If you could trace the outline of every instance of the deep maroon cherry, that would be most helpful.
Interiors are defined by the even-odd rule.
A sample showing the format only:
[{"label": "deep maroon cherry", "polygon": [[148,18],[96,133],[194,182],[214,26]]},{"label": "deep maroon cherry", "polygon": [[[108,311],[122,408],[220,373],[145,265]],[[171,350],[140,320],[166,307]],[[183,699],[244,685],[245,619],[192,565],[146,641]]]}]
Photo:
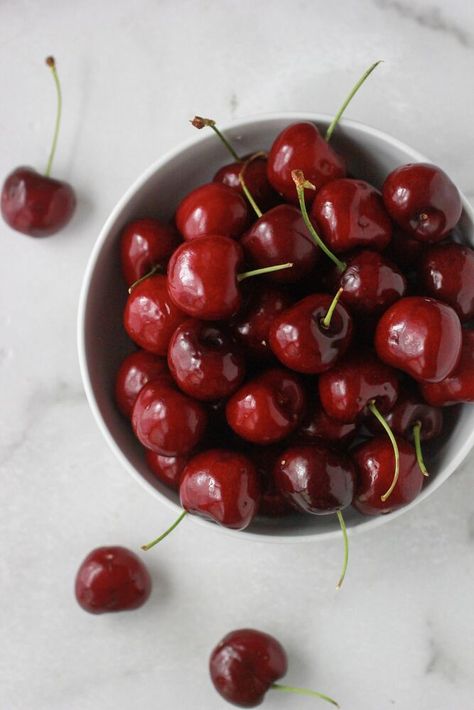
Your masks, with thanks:
[{"label": "deep maroon cherry", "polygon": [[[335,253],[340,253],[349,251],[359,247],[364,247],[380,251],[387,247],[391,239],[392,231],[392,224],[390,218],[385,209],[381,193],[368,183],[364,181],[347,178],[333,180],[320,189],[313,202],[310,213],[316,224],[320,235],[331,251]],[[306,178],[312,182],[310,177],[305,173]]]},{"label": "deep maroon cherry", "polygon": [[178,385],[185,393],[199,400],[217,400],[229,396],[240,386],[245,374],[245,357],[224,326],[194,319],[190,319],[179,325],[171,339],[168,350],[168,364],[172,375]]},{"label": "deep maroon cherry", "polygon": [[149,382],[167,372],[166,362],[161,358],[145,350],[139,350],[128,355],[122,362],[116,376],[115,385],[115,400],[120,410],[126,417],[130,417],[137,397],[142,388]]},{"label": "deep maroon cherry", "polygon": [[405,272],[411,272],[417,269],[421,257],[424,251],[426,245],[404,232],[396,225],[394,225],[392,236],[390,243],[385,251],[385,256],[397,265]]},{"label": "deep maroon cherry", "polygon": [[424,289],[427,294],[451,305],[457,313],[462,322],[474,319],[474,250],[465,245],[454,243],[432,245],[426,249],[420,261],[420,273]]},{"label": "deep maroon cherry", "polygon": [[233,451],[221,449],[211,449],[195,456],[189,461],[183,472],[180,485],[180,499],[184,510],[213,521],[223,526],[239,530],[246,528],[254,518],[258,509],[260,490],[254,465],[246,456]]},{"label": "deep maroon cherry", "polygon": [[169,342],[175,330],[187,317],[173,302],[168,292],[168,281],[167,276],[156,274],[142,281],[135,286],[129,296],[125,307],[123,320],[125,329],[130,338],[140,347],[158,355],[166,356]]},{"label": "deep maroon cherry", "polygon": [[350,344],[352,336],[352,318],[344,305],[338,302],[327,326],[324,320],[334,300],[332,296],[325,294],[312,294],[276,316],[270,330],[270,347],[282,364],[295,371],[308,374],[321,373],[331,368],[346,351]]},{"label": "deep maroon cherry", "polygon": [[150,595],[152,585],[150,576],[144,564],[132,551],[120,546],[99,547],[89,553],[82,563],[77,573],[75,584],[75,596],[80,606],[89,613],[96,614],[132,610],[140,607],[146,602]]},{"label": "deep maroon cherry", "polygon": [[137,398],[132,414],[132,423],[135,433],[139,440],[145,447],[165,456],[174,456],[188,453],[199,443],[203,436],[207,422],[207,415],[203,405],[177,390],[169,377],[164,376],[159,379],[148,383],[141,391]]},{"label": "deep maroon cherry", "polygon": [[185,240],[189,241],[204,236],[215,234],[219,234],[235,239],[243,233],[250,223],[249,209],[244,198],[233,189],[221,183],[213,182],[201,186],[189,193],[178,205],[175,218],[178,229]]},{"label": "deep maroon cherry", "polygon": [[171,456],[164,456],[151,450],[146,450],[146,460],[149,468],[158,479],[174,490],[178,491],[182,473],[190,457],[185,455]]},{"label": "deep maroon cherry", "polygon": [[245,451],[246,455],[250,458],[255,466],[261,489],[261,496],[258,511],[258,515],[269,517],[279,517],[287,515],[295,511],[295,509],[283,495],[277,487],[274,477],[274,469],[275,463],[281,452],[281,446],[257,446],[249,447]]},{"label": "deep maroon cherry", "polygon": [[120,243],[120,250],[122,270],[126,282],[129,287],[157,266],[166,267],[169,258],[180,242],[180,238],[174,227],[151,218],[144,218],[132,221],[125,226],[121,234]]},{"label": "deep maroon cherry", "polygon": [[406,232],[422,242],[437,242],[443,239],[457,223],[461,215],[462,207],[460,195],[456,187],[447,175],[437,166],[424,163],[415,163],[402,166],[391,172],[386,179],[383,186],[383,199],[387,210],[394,221]]},{"label": "deep maroon cherry", "polygon": [[298,441],[311,443],[322,441],[343,447],[349,443],[354,437],[357,431],[357,425],[355,422],[347,423],[341,422],[328,416],[322,407],[320,402],[313,397],[311,403],[310,408],[303,420],[301,425],[295,433],[295,437]]},{"label": "deep maroon cherry", "polygon": [[267,371],[244,384],[228,401],[226,408],[226,414],[227,420],[232,429],[242,438],[248,441],[259,444],[268,444],[281,440],[293,431],[297,426],[302,417],[305,407],[305,396],[304,391],[297,377],[282,369],[275,368]]},{"label": "deep maroon cherry", "polygon": [[[400,392],[398,399],[394,406],[384,417],[394,433],[410,440],[414,439],[414,427],[419,424],[419,435],[420,441],[427,441],[437,437],[441,432],[443,424],[443,416],[441,408],[428,405],[414,389],[403,387]],[[366,423],[373,432],[381,433],[382,427],[374,418]]]},{"label": "deep maroon cherry", "polygon": [[375,337],[375,344],[378,356],[386,363],[404,371],[420,382],[439,382],[447,377],[455,368],[459,360],[461,350],[462,338],[461,324],[456,313],[451,307],[432,298],[416,297],[405,297],[393,304],[382,316],[377,326]]},{"label": "deep maroon cherry", "polygon": [[406,505],[416,498],[422,488],[424,477],[418,465],[414,447],[402,437],[396,437],[399,453],[399,475],[398,480],[389,498],[385,498],[384,493],[390,485],[393,478],[394,460],[394,451],[387,437],[381,436],[369,440],[356,448],[352,453],[357,472],[357,483],[353,504],[359,512],[365,515],[376,515],[391,512]]},{"label": "deep maroon cherry", "polygon": [[264,213],[278,204],[280,200],[279,196],[273,189],[268,181],[267,172],[267,159],[262,156],[247,160],[253,156],[245,156],[242,160],[231,163],[224,166],[218,170],[213,179],[214,182],[222,183],[233,189],[243,196],[244,195],[239,177],[242,171],[243,166],[245,165],[245,181],[248,189]]},{"label": "deep maroon cherry", "polygon": [[443,406],[455,404],[462,402],[474,402],[474,331],[470,330],[463,330],[463,337],[461,355],[458,365],[450,375],[440,382],[432,384],[428,383],[421,385],[421,391],[424,399],[430,404],[434,406]]}]

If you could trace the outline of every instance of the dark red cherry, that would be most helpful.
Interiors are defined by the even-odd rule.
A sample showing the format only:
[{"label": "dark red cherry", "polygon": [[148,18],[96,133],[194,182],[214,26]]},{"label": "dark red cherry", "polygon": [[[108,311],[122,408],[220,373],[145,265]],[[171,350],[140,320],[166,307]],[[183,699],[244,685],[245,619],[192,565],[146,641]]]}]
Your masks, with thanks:
[{"label": "dark red cherry", "polygon": [[242,353],[223,325],[190,319],[178,326],[171,339],[168,350],[168,366],[173,377],[180,388],[189,395],[200,400],[210,401],[227,397],[239,387],[245,375],[245,359]]},{"label": "dark red cherry", "polygon": [[78,571],[75,582],[75,596],[80,606],[89,613],[96,614],[132,610],[140,607],[146,602],[150,595],[152,585],[150,576],[144,564],[132,551],[120,546],[109,546],[95,549],[86,556]]},{"label": "dark red cherry", "polygon": [[[292,170],[302,170],[307,180],[314,184],[317,190],[330,181],[344,177],[346,173],[346,167],[343,159],[321,135],[315,125],[309,122],[303,122],[290,125],[279,134],[272,145],[268,158],[267,172],[270,185],[288,201],[297,205],[298,201],[294,182],[291,174]],[[313,200],[315,193],[310,190],[305,190],[305,198],[309,201]]]},{"label": "dark red cherry", "polygon": [[420,273],[424,289],[427,294],[451,305],[457,313],[462,322],[474,319],[474,250],[465,245],[454,243],[429,246],[425,251],[420,262]]},{"label": "dark red cherry", "polygon": [[459,319],[455,311],[449,306],[434,299],[419,297],[405,297],[393,304],[382,316],[377,326],[375,337],[375,345],[378,355],[385,363],[403,370],[420,382],[439,382],[447,377],[455,368],[459,360],[462,341],[462,332]]},{"label": "dark red cherry", "polygon": [[305,395],[302,387],[297,377],[282,369],[275,368],[267,371],[244,384],[227,402],[226,411],[227,420],[232,429],[242,438],[248,441],[259,444],[268,444],[281,440],[293,431],[297,426],[303,415],[305,406]]},{"label": "dark red cherry", "polygon": [[203,406],[175,388],[170,379],[163,378],[150,382],[142,389],[136,401],[132,414],[132,425],[136,435],[143,446],[165,456],[174,456],[188,453],[199,443],[203,436],[207,422],[207,415]]},{"label": "dark red cherry", "polygon": [[350,344],[352,336],[352,318],[344,305],[338,302],[327,327],[323,322],[333,301],[333,297],[326,294],[312,294],[276,316],[270,330],[270,347],[281,363],[295,371],[308,374],[324,372],[332,367],[346,351]]},{"label": "dark red cherry", "polygon": [[[248,162],[245,167],[244,175],[245,183],[255,201],[262,211],[265,212],[278,204],[280,200],[279,196],[273,189],[268,181],[267,172],[267,160],[263,157],[258,157]],[[246,156],[240,161],[231,163],[220,168],[213,178],[214,182],[222,183],[233,189],[243,196],[242,186],[239,179],[244,163],[250,156]]]},{"label": "dark red cherry", "polygon": [[22,166],[17,168],[7,176],[2,188],[1,199],[1,210],[4,220],[12,229],[33,237],[44,237],[55,233],[64,227],[71,219],[75,210],[76,202],[74,190],[69,183],[41,174],[29,167]]},{"label": "dark red cherry", "polygon": [[116,376],[115,385],[115,400],[120,410],[126,417],[130,417],[137,397],[144,385],[167,372],[166,362],[162,359],[154,354],[144,350],[139,350],[128,355],[122,362]]},{"label": "dark red cherry", "polygon": [[180,237],[173,226],[161,223],[158,219],[144,218],[129,222],[122,231],[120,241],[120,251],[122,270],[126,282],[129,287],[158,265],[165,267],[169,258],[180,242]]},{"label": "dark red cherry", "polygon": [[169,342],[175,330],[187,317],[172,301],[168,292],[168,281],[166,276],[157,274],[146,279],[134,287],[128,298],[124,312],[124,327],[130,338],[140,347],[158,355],[166,356]]},{"label": "dark red cherry", "polygon": [[474,402],[474,331],[470,330],[463,330],[463,340],[460,360],[457,366],[451,374],[439,383],[427,383],[421,385],[421,392],[425,400],[430,404],[434,406],[443,406],[455,404],[462,402]]},{"label": "dark red cherry", "polygon": [[[420,434],[420,441],[426,441],[435,438],[441,433],[443,422],[443,417],[442,410],[438,407],[429,406],[414,389],[405,389],[401,390],[398,399],[391,411],[385,415],[385,419],[393,432],[410,440],[413,440],[413,429],[417,423],[421,423]],[[380,434],[383,430],[379,422],[374,418],[368,421],[367,424],[371,430]]]},{"label": "dark red cherry", "polygon": [[390,218],[385,209],[381,193],[368,183],[364,181],[347,178],[331,181],[319,190],[313,202],[310,213],[316,224],[322,239],[332,252],[337,253],[347,252],[359,247],[364,247],[380,251],[387,247],[391,239],[392,233],[392,224]]},{"label": "dark red cherry", "polygon": [[295,283],[305,276],[311,273],[319,258],[319,249],[309,234],[300,211],[295,207],[288,205],[278,205],[259,218],[242,238],[240,243],[244,250],[246,260],[255,268],[289,262],[293,264],[293,268],[275,272],[267,277],[273,281],[280,283]]},{"label": "dark red cherry", "polygon": [[387,210],[394,221],[406,232],[422,242],[437,242],[443,239],[453,228],[457,223],[461,215],[462,207],[460,195],[456,187],[447,175],[437,166],[424,163],[415,163],[402,166],[391,172],[386,179],[383,186],[383,199]]},{"label": "dark red cherry", "polygon": [[258,511],[258,515],[269,517],[279,517],[287,515],[295,511],[294,509],[278,489],[275,481],[273,472],[275,463],[281,452],[281,446],[254,446],[245,450],[246,454],[252,461],[255,466],[261,489],[261,496]]},{"label": "dark red cherry", "polygon": [[349,443],[354,437],[357,430],[357,426],[355,422],[345,423],[339,421],[328,416],[322,407],[320,402],[313,397],[311,403],[309,411],[303,420],[301,425],[294,435],[298,441],[311,443],[321,441],[342,447]]},{"label": "dark red cherry", "polygon": [[164,456],[151,450],[146,450],[146,460],[149,468],[158,479],[174,490],[178,491],[182,473],[190,457],[185,455],[171,456]]},{"label": "dark red cherry", "polygon": [[353,353],[347,356],[342,362],[338,363],[330,370],[322,374],[319,379],[319,394],[321,403],[328,416],[339,421],[349,423],[368,416],[370,412],[368,405],[373,401],[376,405],[378,410],[383,414],[391,410],[397,400],[399,388],[397,373],[379,360],[369,352],[359,351],[357,354]]},{"label": "dark red cherry", "polygon": [[390,243],[385,251],[385,255],[389,260],[393,262],[405,272],[411,272],[417,269],[421,257],[425,248],[425,244],[402,231],[396,224],[393,229],[392,238]]},{"label": "dark red cherry", "polygon": [[424,477],[418,465],[414,447],[402,437],[396,437],[400,459],[398,480],[391,494],[384,502],[381,498],[392,483],[395,458],[392,446],[388,438],[383,435],[369,440],[356,448],[352,453],[357,473],[357,482],[353,505],[362,515],[375,515],[389,513],[406,505],[416,498],[422,488]]},{"label": "dark red cherry", "polygon": [[260,493],[256,471],[251,461],[245,456],[233,451],[221,449],[211,449],[195,456],[189,461],[183,472],[180,485],[180,499],[184,510],[213,521],[223,526],[239,530],[246,528],[254,518],[258,508]]},{"label": "dark red cherry", "polygon": [[245,199],[233,189],[221,183],[213,182],[201,186],[189,193],[178,205],[175,218],[177,227],[184,239],[188,241],[207,235],[218,234],[236,239],[243,233],[250,223],[249,210]]}]

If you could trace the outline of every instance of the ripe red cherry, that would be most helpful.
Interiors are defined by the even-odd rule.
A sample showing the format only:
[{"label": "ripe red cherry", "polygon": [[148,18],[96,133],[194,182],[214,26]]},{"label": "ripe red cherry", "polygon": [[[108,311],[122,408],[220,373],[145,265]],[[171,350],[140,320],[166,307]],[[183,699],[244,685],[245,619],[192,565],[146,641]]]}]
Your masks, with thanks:
[{"label": "ripe red cherry", "polygon": [[180,242],[179,234],[171,225],[163,224],[158,219],[145,218],[132,221],[125,226],[122,232],[120,240],[120,250],[122,270],[126,282],[129,287],[158,265],[165,266],[169,258]]},{"label": "ripe red cherry", "polygon": [[[267,172],[270,185],[288,201],[297,205],[298,201],[294,184],[291,174],[292,170],[302,170],[309,181],[318,189],[332,180],[344,177],[346,173],[346,167],[343,158],[337,154],[320,133],[314,124],[307,122],[301,122],[289,126],[278,135],[271,148],[268,158]],[[314,197],[314,192],[307,190],[304,195],[310,202]]]},{"label": "ripe red cherry", "polygon": [[288,501],[277,488],[273,473],[274,466],[277,459],[281,453],[281,446],[255,446],[247,448],[245,452],[252,461],[255,466],[261,489],[261,496],[258,511],[258,515],[269,517],[279,517],[287,515],[295,511]]},{"label": "ripe red cherry", "polygon": [[462,334],[459,318],[451,307],[434,299],[421,297],[405,297],[393,304],[382,316],[377,326],[375,337],[375,345],[378,355],[385,363],[403,370],[420,382],[439,382],[447,377],[455,368],[459,360],[461,350]]},{"label": "ripe red cherry", "polygon": [[416,163],[401,166],[388,175],[383,186],[383,199],[387,210],[394,221],[405,231],[417,239],[424,242],[437,242],[443,239],[457,223],[461,215],[462,209],[461,199],[457,188],[446,174],[439,167],[424,163]]},{"label": "ripe red cherry", "polygon": [[356,448],[352,453],[357,472],[357,482],[353,506],[364,515],[375,515],[389,513],[406,505],[416,498],[422,488],[424,477],[418,465],[414,447],[402,437],[396,437],[400,459],[398,480],[389,498],[382,501],[382,496],[389,486],[393,478],[394,462],[394,452],[390,442],[386,436],[380,436],[369,440]]},{"label": "ripe red cherry", "polygon": [[[394,433],[413,441],[413,429],[419,422],[420,426],[420,441],[427,441],[437,437],[441,433],[443,422],[443,416],[441,408],[428,405],[415,390],[406,388],[401,390],[397,401],[392,409],[385,416],[386,421]],[[382,431],[381,425],[374,419],[368,422],[369,428],[373,431],[379,433]]]},{"label": "ripe red cherry", "polygon": [[207,414],[202,405],[176,389],[169,379],[163,378],[150,382],[143,388],[137,398],[132,414],[132,425],[138,439],[145,447],[165,456],[173,456],[185,454],[191,451],[201,440],[207,424]]},{"label": "ripe red cherry", "polygon": [[[249,190],[259,207],[265,212],[278,204],[280,200],[278,194],[274,191],[269,182],[267,176],[267,160],[263,157],[258,157],[246,163],[245,170],[245,182]],[[239,178],[245,161],[252,156],[247,156],[240,160],[224,166],[218,170],[213,179],[214,182],[222,183],[244,196]]]},{"label": "ripe red cherry", "polygon": [[355,422],[347,423],[343,423],[328,416],[318,400],[311,402],[311,408],[296,433],[296,438],[298,441],[311,443],[321,441],[332,444],[336,444],[342,447],[348,444],[354,437],[357,430],[357,426]]},{"label": "ripe red cherry", "polygon": [[317,225],[320,235],[328,247],[335,253],[346,252],[358,247],[365,247],[380,251],[387,247],[391,239],[392,233],[392,224],[390,218],[385,209],[381,193],[368,183],[364,181],[347,178],[343,178],[328,183],[317,193],[312,205],[310,213]]},{"label": "ripe red cherry", "polygon": [[146,279],[134,287],[128,298],[124,312],[124,326],[128,335],[138,346],[158,355],[166,356],[169,342],[176,328],[188,317],[176,307],[172,301],[168,292],[168,282],[166,276],[157,274]]},{"label": "ripe red cherry", "polygon": [[324,320],[333,301],[333,297],[326,294],[314,294],[305,298],[284,311],[275,318],[270,330],[270,347],[282,364],[295,371],[308,374],[323,372],[331,368],[334,364],[345,352],[350,344],[352,336],[352,319],[345,306],[340,303],[336,305],[328,326],[324,325]]},{"label": "ripe red cherry", "polygon": [[275,368],[267,371],[244,384],[227,402],[226,411],[227,420],[231,428],[242,438],[248,441],[259,444],[268,444],[281,440],[293,431],[297,426],[303,415],[305,406],[305,396],[304,391],[297,377],[282,369]]},{"label": "ripe red cherry", "polygon": [[462,402],[474,402],[474,331],[470,330],[463,330],[463,338],[461,354],[459,363],[452,373],[442,381],[438,383],[427,383],[421,385],[421,392],[425,400],[430,404],[434,406],[443,406],[455,404]]},{"label": "ripe red cherry", "polygon": [[168,349],[168,364],[172,375],[178,385],[184,392],[197,399],[207,401],[217,400],[229,396],[240,386],[245,374],[245,359],[241,351],[223,326],[193,319],[189,319],[180,325],[173,334]]},{"label": "ripe red cherry", "polygon": [[182,473],[190,457],[184,455],[176,456],[164,456],[151,450],[146,450],[146,460],[149,468],[158,479],[174,490],[178,491]]},{"label": "ripe red cherry", "polygon": [[427,294],[451,305],[457,313],[462,322],[474,319],[474,250],[464,245],[452,243],[429,246],[425,251],[420,262],[420,273],[424,289]]},{"label": "ripe red cherry", "polygon": [[245,199],[234,190],[226,185],[213,182],[200,186],[188,194],[179,204],[176,213],[176,224],[184,239],[188,241],[204,236],[215,234],[220,234],[234,239],[239,237],[249,225],[249,210]]},{"label": "ripe red cherry", "polygon": [[75,584],[75,596],[80,606],[86,611],[93,614],[133,610],[143,605],[149,597],[151,590],[151,578],[143,562],[131,551],[119,546],[99,547],[89,553],[82,563],[77,573]]},{"label": "ripe red cherry", "polygon": [[257,512],[260,494],[256,471],[250,459],[239,453],[222,449],[212,449],[195,456],[189,461],[183,472],[180,485],[180,499],[184,510],[213,521],[225,527],[241,530],[248,526]]},{"label": "ripe red cherry", "polygon": [[115,399],[119,409],[126,417],[130,417],[137,397],[142,388],[149,382],[167,372],[166,362],[157,356],[145,350],[139,350],[128,355],[121,364],[116,376],[115,387]]}]

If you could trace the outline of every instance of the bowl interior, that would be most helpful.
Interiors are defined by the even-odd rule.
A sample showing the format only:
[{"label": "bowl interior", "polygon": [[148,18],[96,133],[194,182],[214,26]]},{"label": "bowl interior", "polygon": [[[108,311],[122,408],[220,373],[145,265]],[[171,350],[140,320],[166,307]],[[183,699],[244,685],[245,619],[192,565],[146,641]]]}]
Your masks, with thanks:
[{"label": "bowl interior", "polygon": [[[122,315],[127,293],[121,274],[118,246],[121,228],[132,219],[151,215],[165,221],[171,219],[178,203],[185,194],[197,186],[210,180],[219,167],[230,161],[224,148],[212,133],[203,131],[186,144],[159,160],[132,186],[113,211],[99,237],[90,259],[83,286],[79,316],[79,354],[84,384],[91,407],[101,430],[117,456],[135,477],[153,493],[178,511],[179,501],[175,493],[155,479],[146,466],[142,448],[133,434],[130,425],[117,411],[113,398],[114,376],[124,356],[134,349],[122,328]],[[346,157],[350,173],[380,187],[387,173],[400,164],[428,159],[389,136],[356,122],[344,120],[338,128],[332,140],[335,148]],[[474,407],[456,407],[449,410],[447,432],[426,453],[431,475],[420,496],[409,506],[389,515],[372,518],[363,517],[351,509],[345,511],[347,526],[353,531],[373,526],[398,515],[419,502],[443,482],[461,462],[474,443]],[[229,125],[225,130],[240,155],[269,148],[276,135],[290,123],[299,120],[313,120],[323,131],[329,123],[329,117],[311,114],[286,114],[275,116],[262,116]],[[276,520],[266,519],[256,520],[244,534],[272,540],[295,540],[320,538],[340,534],[336,516],[296,515]],[[463,241],[474,244],[473,214],[465,199],[461,230]]]}]

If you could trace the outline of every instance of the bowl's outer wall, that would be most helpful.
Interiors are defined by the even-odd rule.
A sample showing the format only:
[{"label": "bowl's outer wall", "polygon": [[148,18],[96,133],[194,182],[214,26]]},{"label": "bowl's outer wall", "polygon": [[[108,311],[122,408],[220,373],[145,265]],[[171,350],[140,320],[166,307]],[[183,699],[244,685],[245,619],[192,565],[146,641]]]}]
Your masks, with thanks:
[{"label": "bowl's outer wall", "polygon": [[[166,221],[172,219],[174,210],[181,199],[193,188],[211,179],[218,168],[229,161],[229,156],[212,132],[202,132],[186,144],[169,153],[154,164],[135,182],[120,201],[105,224],[91,255],[84,279],[79,309],[78,332],[80,366],[87,397],[98,424],[110,446],[128,470],[155,495],[178,511],[180,501],[175,493],[155,479],[146,466],[142,449],[132,432],[129,424],[117,411],[113,398],[114,376],[123,357],[134,348],[123,331],[122,315],[127,293],[121,274],[118,248],[121,229],[130,219],[152,215]],[[353,121],[343,120],[332,139],[335,148],[345,156],[350,173],[380,187],[385,176],[398,165],[410,162],[428,161],[425,157],[384,133]],[[351,532],[375,526],[402,513],[420,502],[450,476],[474,445],[474,407],[463,407],[453,411],[450,435],[428,460],[432,476],[419,497],[409,506],[389,515],[372,518],[362,517],[351,509],[344,513]],[[323,130],[328,124],[331,117],[314,114],[282,114],[256,117],[230,124],[223,128],[240,155],[268,148],[278,133],[293,121],[312,120]],[[258,520],[245,532],[246,536],[273,541],[290,541],[320,539],[339,534],[336,516],[314,516],[306,515],[274,520]],[[474,246],[474,219],[472,210],[464,198],[464,211],[461,224],[464,239]]]}]

